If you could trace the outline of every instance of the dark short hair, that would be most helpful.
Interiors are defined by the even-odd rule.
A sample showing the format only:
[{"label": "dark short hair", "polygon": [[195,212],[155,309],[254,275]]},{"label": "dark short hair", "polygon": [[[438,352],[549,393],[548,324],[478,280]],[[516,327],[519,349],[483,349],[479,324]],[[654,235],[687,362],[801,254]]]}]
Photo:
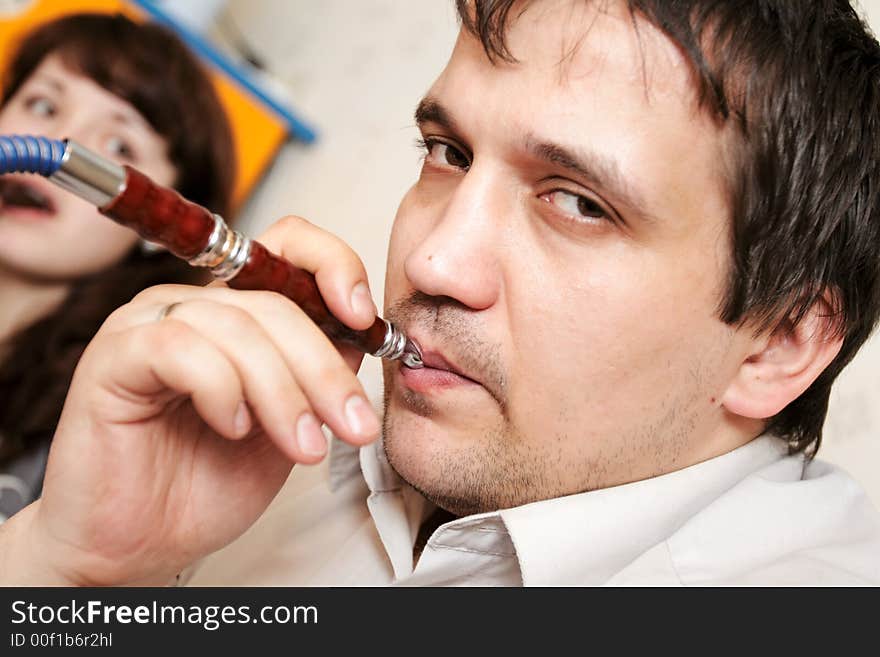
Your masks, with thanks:
[{"label": "dark short hair", "polygon": [[183,196],[228,218],[235,173],[235,153],[228,120],[208,74],[184,43],[165,27],[152,23],[137,23],[122,15],[82,13],[66,16],[41,26],[28,34],[14,53],[3,81],[2,95],[4,102],[10,98],[49,54],[58,54],[68,68],[89,78],[108,91],[131,104],[168,143],[170,160],[177,168],[178,176],[174,186]]},{"label": "dark short hair", "polygon": [[[720,124],[736,128],[735,165],[730,181],[732,259],[727,286],[719,305],[719,318],[731,325],[754,325],[760,333],[786,322],[797,323],[823,295],[830,294],[834,329],[843,340],[842,351],[805,392],[769,421],[766,430],[788,441],[791,451],[819,449],[832,383],[869,336],[880,313],[880,45],[847,0],[627,0],[631,17],[642,17],[666,34],[690,62],[700,105]],[[534,0],[455,0],[463,26],[479,39],[491,60],[516,61],[506,42],[507,26]]]}]

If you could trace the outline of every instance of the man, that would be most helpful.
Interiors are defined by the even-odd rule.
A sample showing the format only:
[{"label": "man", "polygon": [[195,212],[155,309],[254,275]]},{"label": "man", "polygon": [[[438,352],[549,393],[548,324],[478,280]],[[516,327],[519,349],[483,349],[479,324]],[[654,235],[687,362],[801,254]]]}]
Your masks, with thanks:
[{"label": "man", "polygon": [[[498,1],[458,4],[465,24],[448,65],[415,112],[427,150],[421,176],[400,205],[389,248],[385,313],[421,345],[428,368],[411,371],[386,362],[383,438],[354,376],[360,355],[331,345],[295,306],[271,294],[164,286],[145,292],[109,320],[80,363],[56,436],[43,498],[5,524],[1,544],[9,582],[168,583],[201,557],[231,544],[184,575],[192,583],[357,584],[532,584],[880,583],[880,520],[848,476],[803,454],[818,445],[831,382],[869,334],[878,314],[878,48],[846,2],[680,2]],[[293,217],[269,232],[266,243],[315,275],[331,311],[353,328],[366,328],[375,316],[361,263],[339,240]],[[297,467],[273,506],[247,534],[288,477],[292,462],[316,464],[326,453],[321,421],[337,435],[328,469]]]}]

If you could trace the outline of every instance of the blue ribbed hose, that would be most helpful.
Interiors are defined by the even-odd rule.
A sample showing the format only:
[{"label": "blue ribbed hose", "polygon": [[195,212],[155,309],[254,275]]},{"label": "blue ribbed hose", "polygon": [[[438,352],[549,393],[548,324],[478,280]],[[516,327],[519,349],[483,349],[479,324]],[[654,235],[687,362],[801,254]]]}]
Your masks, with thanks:
[{"label": "blue ribbed hose", "polygon": [[17,173],[35,173],[45,176],[49,176],[59,170],[66,147],[65,142],[37,136],[0,135],[0,174]]}]

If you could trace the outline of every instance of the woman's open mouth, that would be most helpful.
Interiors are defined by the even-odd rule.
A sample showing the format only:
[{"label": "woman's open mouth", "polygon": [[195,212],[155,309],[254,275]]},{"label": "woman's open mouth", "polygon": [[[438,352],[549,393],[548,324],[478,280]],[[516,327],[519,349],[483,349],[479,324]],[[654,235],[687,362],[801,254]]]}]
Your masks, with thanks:
[{"label": "woman's open mouth", "polygon": [[37,185],[12,177],[1,177],[0,182],[0,213],[5,214],[12,213],[23,216],[49,218],[54,216],[56,212],[53,200],[39,189]]}]

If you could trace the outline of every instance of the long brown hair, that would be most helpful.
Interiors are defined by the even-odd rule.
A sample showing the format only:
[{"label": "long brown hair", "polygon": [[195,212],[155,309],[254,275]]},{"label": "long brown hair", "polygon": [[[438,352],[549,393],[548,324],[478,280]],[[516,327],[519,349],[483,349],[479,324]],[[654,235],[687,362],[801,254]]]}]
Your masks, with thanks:
[{"label": "long brown hair", "polygon": [[[176,189],[187,198],[228,217],[235,168],[234,149],[228,121],[210,80],[195,57],[175,35],[157,24],[138,24],[121,15],[75,14],[47,24],[24,37],[10,63],[3,84],[3,102],[12,97],[48,54],[57,54],[71,71],[84,75],[137,109],[158,133],[167,140],[169,157],[177,170]],[[7,357],[0,365],[0,465],[52,438],[74,369],[84,349],[108,315],[144,288],[163,283],[201,283],[203,275],[168,253],[146,253],[136,246],[121,262],[101,272],[74,282],[65,300],[56,311],[11,337]]]}]

